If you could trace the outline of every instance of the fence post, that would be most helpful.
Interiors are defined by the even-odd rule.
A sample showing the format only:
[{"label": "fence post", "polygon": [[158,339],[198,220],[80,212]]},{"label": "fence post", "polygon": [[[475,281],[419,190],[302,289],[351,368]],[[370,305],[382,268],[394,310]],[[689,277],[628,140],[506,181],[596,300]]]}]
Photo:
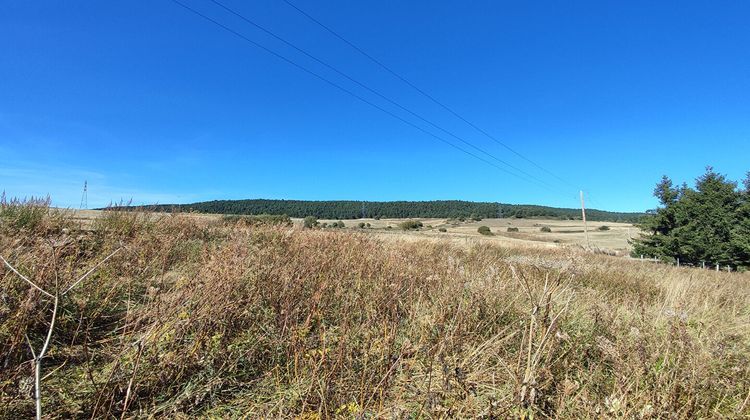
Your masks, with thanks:
[{"label": "fence post", "polygon": [[719,272],[720,270],[720,266],[717,262],[716,267],[716,271]]}]

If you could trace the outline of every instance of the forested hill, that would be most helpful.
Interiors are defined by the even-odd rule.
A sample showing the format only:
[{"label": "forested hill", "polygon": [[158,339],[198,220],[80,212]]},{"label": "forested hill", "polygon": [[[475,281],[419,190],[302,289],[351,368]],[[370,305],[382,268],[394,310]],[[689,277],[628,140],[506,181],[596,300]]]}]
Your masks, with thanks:
[{"label": "forested hill", "polygon": [[[484,218],[506,217],[531,218],[581,219],[581,209],[551,207],[532,205],[518,205],[486,202],[452,201],[400,201],[378,202],[346,201],[313,201],[289,200],[247,199],[249,200],[218,200],[179,205],[163,205],[149,206],[148,209],[165,210],[194,211],[202,213],[231,214],[283,214],[293,217],[301,217],[312,216],[323,219],[355,219],[364,216],[370,218],[376,217],[391,218],[454,218],[474,216]],[[642,217],[643,213],[626,213],[587,209],[587,219],[594,221],[635,222]]]}]

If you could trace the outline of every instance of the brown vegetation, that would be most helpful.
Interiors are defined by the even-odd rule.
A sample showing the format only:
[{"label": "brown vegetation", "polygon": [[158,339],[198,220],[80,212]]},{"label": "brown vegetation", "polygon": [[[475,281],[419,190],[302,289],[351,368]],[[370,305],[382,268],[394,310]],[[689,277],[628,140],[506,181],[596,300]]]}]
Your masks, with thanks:
[{"label": "brown vegetation", "polygon": [[[18,207],[0,214],[0,254],[43,287],[72,281],[123,243],[125,247],[63,301],[44,368],[44,411],[52,417],[235,416],[324,418],[363,415],[386,418],[415,416],[470,417],[552,416],[570,418],[612,416],[649,418],[742,417],[750,415],[750,286],[747,275],[672,268],[565,249],[555,250],[516,249],[480,244],[465,249],[439,243],[383,241],[363,233],[206,221],[175,215],[157,219],[133,213],[107,212],[90,229],[44,211],[44,203],[33,206],[16,203]],[[4,267],[0,271],[0,417],[29,417],[33,412],[31,354],[24,335],[35,345],[45,339],[52,302]],[[17,220],[24,208],[44,214],[28,226]]]}]

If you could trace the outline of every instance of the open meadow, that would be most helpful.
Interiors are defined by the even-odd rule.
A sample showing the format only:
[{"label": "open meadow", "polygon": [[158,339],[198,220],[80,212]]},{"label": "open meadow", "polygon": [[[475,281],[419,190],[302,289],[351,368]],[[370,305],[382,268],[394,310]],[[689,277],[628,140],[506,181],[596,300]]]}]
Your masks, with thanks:
[{"label": "open meadow", "polygon": [[[463,221],[441,218],[419,218],[413,219],[422,222],[423,228],[416,230],[404,230],[399,227],[404,221],[412,219],[384,219],[362,218],[353,220],[347,219],[343,220],[346,230],[355,230],[366,233],[388,235],[406,240],[419,239],[480,240],[500,244],[548,248],[572,246],[586,246],[586,240],[583,223],[579,220],[562,220],[535,218],[497,218],[474,221],[469,219]],[[637,236],[639,232],[638,228],[628,223],[604,222],[588,222],[589,240],[591,247],[624,256],[630,249],[629,239]],[[68,212],[71,219],[80,221],[84,226],[90,225],[92,221],[102,216],[104,212],[97,210],[73,210]],[[181,216],[206,221],[217,221],[225,217],[217,214],[182,213]],[[493,235],[480,235],[477,230],[481,226],[489,226]],[[329,225],[340,220],[335,219],[319,219],[320,226]],[[295,226],[302,227],[304,221],[299,218],[290,218]],[[549,227],[551,232],[541,232],[542,227]],[[509,232],[508,228],[516,228],[518,232]],[[363,229],[360,224],[367,225]]]},{"label": "open meadow", "polygon": [[[252,224],[206,215],[118,212],[67,212],[21,204],[3,209],[0,219],[0,254],[19,273],[0,265],[0,418],[24,418],[34,415],[33,347],[37,353],[45,341],[55,312],[54,323],[40,376],[42,406],[46,416],[72,418],[210,417],[233,418],[747,418],[750,414],[750,276],[746,273],[728,273],[653,264],[584,250],[581,222],[503,219],[448,225],[444,219],[422,219],[424,229],[412,232],[398,231],[399,220],[346,221],[343,229],[304,229],[298,219],[292,226]],[[590,223],[592,246],[625,253],[630,225],[614,223]],[[92,274],[63,296],[73,283],[93,268]],[[494,236],[477,234],[480,225],[489,226]],[[603,224],[611,230],[596,231]]]}]

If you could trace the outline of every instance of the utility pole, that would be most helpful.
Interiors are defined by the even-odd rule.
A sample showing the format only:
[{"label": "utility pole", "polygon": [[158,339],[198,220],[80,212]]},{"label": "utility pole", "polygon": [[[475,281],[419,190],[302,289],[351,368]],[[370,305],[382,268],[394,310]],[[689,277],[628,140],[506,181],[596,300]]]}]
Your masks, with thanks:
[{"label": "utility pole", "polygon": [[87,209],[88,206],[87,201],[87,179],[84,183],[84,185],[81,202],[80,207],[80,209]]},{"label": "utility pole", "polygon": [[364,219],[366,215],[366,210],[365,203],[363,200],[362,205],[361,214],[361,218],[363,218]]},{"label": "utility pole", "polygon": [[582,212],[582,216],[586,241],[587,247],[590,248],[590,244],[587,227],[585,208],[583,191],[581,189],[580,194],[581,206]]}]

